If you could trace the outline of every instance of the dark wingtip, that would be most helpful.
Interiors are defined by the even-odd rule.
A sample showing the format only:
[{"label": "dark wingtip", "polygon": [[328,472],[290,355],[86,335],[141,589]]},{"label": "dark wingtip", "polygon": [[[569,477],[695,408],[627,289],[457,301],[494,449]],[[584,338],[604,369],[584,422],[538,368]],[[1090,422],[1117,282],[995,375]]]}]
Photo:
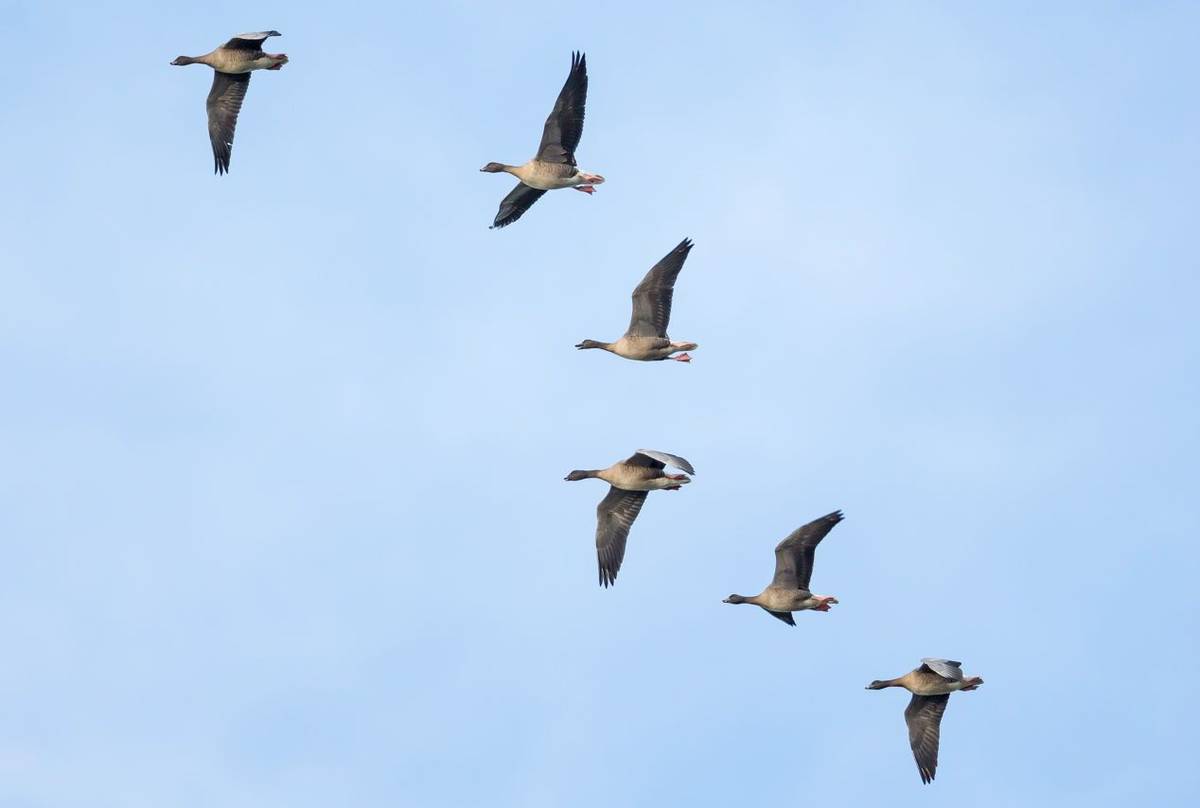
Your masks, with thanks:
[{"label": "dark wingtip", "polygon": [[279,32],[275,30],[271,30],[267,32],[267,36],[281,36],[283,35]]}]

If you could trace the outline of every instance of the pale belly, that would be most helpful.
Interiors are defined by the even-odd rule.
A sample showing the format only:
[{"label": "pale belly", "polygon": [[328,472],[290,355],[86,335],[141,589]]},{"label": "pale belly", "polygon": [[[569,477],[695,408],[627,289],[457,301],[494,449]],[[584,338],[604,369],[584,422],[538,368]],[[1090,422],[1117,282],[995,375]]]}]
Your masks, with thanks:
[{"label": "pale belly", "polygon": [[946,694],[956,691],[962,688],[964,683],[960,681],[944,681],[933,683],[921,683],[916,686],[910,688],[910,692],[922,696],[930,696]]},{"label": "pale belly", "polygon": [[816,602],[812,600],[808,593],[798,590],[768,590],[760,598],[764,601],[760,604],[773,611],[798,611],[811,608]]},{"label": "pale belly", "polygon": [[659,359],[670,354],[670,343],[668,339],[656,337],[650,338],[636,338],[622,337],[613,346],[613,352],[625,358],[639,360],[654,360]]},{"label": "pale belly", "polygon": [[637,474],[614,472],[610,470],[606,470],[599,475],[601,479],[622,490],[639,491],[650,491],[659,490],[691,482],[685,475],[678,475],[685,478],[678,480],[672,480],[666,477],[656,477],[648,479]]},{"label": "pale belly", "polygon": [[528,186],[541,190],[553,190],[574,187],[580,184],[580,180],[577,170],[573,167],[553,164],[548,167],[532,163],[527,163],[517,168],[513,173],[516,177]]}]

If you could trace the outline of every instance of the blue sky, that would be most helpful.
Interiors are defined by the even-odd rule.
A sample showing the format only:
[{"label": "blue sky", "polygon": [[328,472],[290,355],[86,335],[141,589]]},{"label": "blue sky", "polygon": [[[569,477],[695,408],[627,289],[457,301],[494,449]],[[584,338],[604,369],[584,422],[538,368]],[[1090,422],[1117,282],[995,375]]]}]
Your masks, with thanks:
[{"label": "blue sky", "polygon": [[[440,4],[437,9],[388,4],[0,2],[8,68],[0,146],[7,157],[0,211],[0,525],[6,561],[0,568],[0,806],[406,806],[919,805],[1183,805],[1195,796],[1197,504],[1200,337],[1196,248],[1198,7],[1187,3],[943,4]],[[579,163],[609,179],[595,194],[553,193],[505,231],[487,229],[512,180],[478,173],[485,161],[528,158],[575,49],[587,51],[591,83]],[[634,529],[618,586],[597,588],[592,536],[601,483],[563,483],[567,470],[603,466],[642,446],[683,454],[699,472],[683,492],[652,494]],[[211,71],[167,63],[262,27],[279,29],[290,65],[252,79],[227,178],[213,177],[203,114]],[[621,334],[630,291],[649,266],[687,235],[697,242],[678,284],[671,336],[700,343],[693,365],[627,362],[571,345]],[[950,700],[937,783],[921,786],[905,741],[903,693],[861,689],[930,655],[961,659],[988,684]],[[847,517],[819,549],[813,585],[842,603],[789,629],[754,609],[719,602],[770,580],[773,544],[799,524],[839,507]]]}]

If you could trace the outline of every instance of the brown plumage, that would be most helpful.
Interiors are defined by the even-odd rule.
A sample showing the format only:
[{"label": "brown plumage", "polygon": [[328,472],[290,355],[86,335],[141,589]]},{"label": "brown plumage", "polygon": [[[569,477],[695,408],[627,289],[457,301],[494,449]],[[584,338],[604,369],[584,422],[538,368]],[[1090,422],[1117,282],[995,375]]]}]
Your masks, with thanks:
[{"label": "brown plumage", "polygon": [[919,667],[895,679],[873,681],[866,688],[876,690],[891,687],[901,687],[913,694],[905,713],[910,745],[922,782],[928,784],[934,780],[937,768],[940,737],[940,724],[951,692],[975,690],[984,683],[979,676],[964,677],[960,662],[936,658],[925,658]]},{"label": "brown plumage", "polygon": [[791,612],[809,610],[826,612],[839,601],[834,596],[814,595],[809,589],[816,548],[821,541],[843,518],[841,511],[835,511],[799,527],[778,544],[775,550],[776,566],[772,582],[758,595],[747,597],[733,593],[722,602],[734,604],[750,603],[759,606],[774,617],[790,625],[796,625]]},{"label": "brown plumage", "polygon": [[679,490],[681,486],[691,481],[686,475],[672,475],[665,473],[665,466],[671,465],[694,475],[694,469],[688,461],[672,454],[650,450],[639,450],[630,457],[602,470],[573,470],[565,478],[568,482],[592,478],[602,479],[610,484],[610,490],[597,507],[597,524],[595,536],[600,584],[606,588],[614,584],[622,564],[627,538],[632,525],[643,505],[648,492],[654,490]]},{"label": "brown plumage", "polygon": [[248,88],[251,72],[255,70],[278,70],[289,61],[286,54],[269,54],[262,51],[262,43],[271,36],[281,36],[277,31],[238,34],[221,46],[208,53],[198,57],[181,56],[172,61],[172,65],[206,64],[214,69],[214,78],[206,103],[209,136],[214,159],[214,173],[225,174],[229,169],[234,135],[239,114]]},{"label": "brown plumage", "polygon": [[519,182],[502,200],[491,229],[499,229],[516,221],[548,190],[572,188],[592,194],[595,186],[604,182],[604,177],[578,170],[574,153],[580,140],[584,121],[588,81],[586,55],[573,52],[570,72],[544,125],[542,137],[535,157],[520,166],[491,161],[479,170],[488,173],[508,173],[518,178]]},{"label": "brown plumage", "polygon": [[[668,358],[688,363],[692,358],[685,352],[698,347],[694,342],[672,342],[667,334],[672,307],[674,285],[694,243],[686,238],[651,268],[633,292],[631,320],[626,332],[617,342],[609,343],[592,340],[584,340],[574,346],[580,349],[596,348],[606,350],[624,358],[640,361],[660,361]],[[672,356],[681,351],[686,353]]]}]

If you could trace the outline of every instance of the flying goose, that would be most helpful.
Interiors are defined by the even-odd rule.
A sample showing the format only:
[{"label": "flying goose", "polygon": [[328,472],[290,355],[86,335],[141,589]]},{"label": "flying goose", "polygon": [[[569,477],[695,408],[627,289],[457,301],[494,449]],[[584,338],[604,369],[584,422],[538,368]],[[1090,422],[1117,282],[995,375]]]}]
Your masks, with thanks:
[{"label": "flying goose", "polygon": [[923,783],[931,783],[935,776],[938,760],[940,725],[951,692],[976,690],[984,681],[978,676],[964,677],[961,667],[962,662],[935,658],[924,658],[918,668],[896,679],[872,681],[866,688],[876,690],[891,687],[901,687],[914,694],[905,712],[910,744]]},{"label": "flying goose", "polygon": [[[649,270],[632,294],[633,308],[630,324],[624,335],[614,343],[585,340],[575,345],[578,349],[603,349],[628,359],[646,361],[671,359],[682,362],[691,362],[691,356],[685,352],[696,349],[699,345],[689,342],[672,342],[667,336],[667,328],[671,312],[674,284],[693,245],[690,239],[685,239]],[[672,356],[678,350],[686,353]]]},{"label": "flying goose", "polygon": [[237,120],[250,80],[250,73],[256,69],[278,70],[289,61],[286,54],[269,54],[262,51],[262,43],[269,37],[282,35],[276,31],[270,31],[239,34],[211,52],[197,57],[179,56],[170,63],[179,66],[197,63],[208,65],[215,70],[213,83],[206,102],[209,132],[214,158],[214,173],[224,174],[229,171],[232,144]]},{"label": "flying goose", "polygon": [[748,597],[731,593],[723,602],[733,604],[749,603],[759,606],[774,617],[790,625],[796,625],[791,612],[807,610],[826,612],[838,601],[834,596],[814,595],[809,588],[816,547],[821,541],[844,516],[839,510],[800,526],[775,547],[776,565],[773,581],[760,594]]},{"label": "flying goose", "polygon": [[537,155],[519,167],[491,161],[479,171],[490,173],[509,173],[521,180],[516,187],[503,199],[491,229],[501,228],[516,221],[548,190],[571,188],[590,194],[594,192],[594,186],[605,181],[602,176],[581,171],[577,167],[574,153],[582,133],[588,82],[585,54],[573,52],[571,70],[546,121]]},{"label": "flying goose", "polygon": [[687,460],[669,453],[640,449],[627,459],[601,470],[573,470],[564,479],[571,482],[595,477],[611,484],[610,490],[597,507],[596,543],[600,584],[606,588],[614,584],[623,560],[627,536],[650,490],[677,490],[692,480],[684,474],[667,474],[663,472],[667,464],[694,475],[694,469]]}]

